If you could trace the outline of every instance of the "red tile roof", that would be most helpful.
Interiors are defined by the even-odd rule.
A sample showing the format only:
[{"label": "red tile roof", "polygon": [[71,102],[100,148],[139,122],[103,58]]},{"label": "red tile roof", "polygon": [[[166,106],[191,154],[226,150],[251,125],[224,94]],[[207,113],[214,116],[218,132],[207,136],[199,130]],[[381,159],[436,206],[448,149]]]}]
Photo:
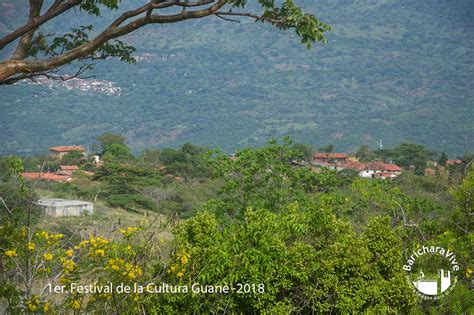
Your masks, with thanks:
[{"label": "red tile roof", "polygon": [[82,146],[58,146],[56,147],[52,147],[48,149],[51,151],[58,152],[62,152],[79,151],[86,151],[86,149]]},{"label": "red tile roof", "polygon": [[61,165],[59,166],[61,170],[66,171],[74,171],[79,170],[79,167],[76,165]]},{"label": "red tile roof", "polygon": [[395,172],[399,172],[403,170],[398,166],[394,164],[383,164],[383,169],[384,171]]},{"label": "red tile roof", "polygon": [[325,158],[334,159],[343,159],[348,158],[348,155],[347,155],[343,153],[315,153],[314,158],[317,159]]},{"label": "red tile roof", "polygon": [[62,182],[66,182],[71,180],[70,176],[54,174],[55,173],[50,173],[30,172],[25,172],[20,175],[26,179],[36,180],[38,179],[45,180]]},{"label": "red tile roof", "polygon": [[390,164],[378,162],[375,162],[371,163],[366,163],[364,169],[376,170],[377,171],[396,172],[401,172],[402,170],[400,167],[394,164]]},{"label": "red tile roof", "polygon": [[447,160],[446,163],[446,165],[451,165],[460,164],[463,162],[460,160]]}]

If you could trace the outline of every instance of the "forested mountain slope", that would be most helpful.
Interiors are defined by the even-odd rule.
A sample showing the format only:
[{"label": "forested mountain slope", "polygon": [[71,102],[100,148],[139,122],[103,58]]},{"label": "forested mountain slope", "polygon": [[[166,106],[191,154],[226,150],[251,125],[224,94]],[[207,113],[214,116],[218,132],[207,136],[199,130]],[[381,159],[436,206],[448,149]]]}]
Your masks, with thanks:
[{"label": "forested mountain slope", "polygon": [[[300,0],[303,5],[332,27],[327,45],[316,45],[308,51],[291,32],[279,31],[269,26],[248,21],[237,24],[214,18],[171,25],[148,27],[124,39],[137,48],[138,62],[132,65],[109,60],[97,65],[94,74],[96,80],[110,81],[115,89],[107,90],[107,82],[102,82],[103,90],[47,85],[18,84],[0,87],[0,154],[15,153],[37,153],[52,145],[71,144],[91,144],[99,134],[108,131],[125,134],[133,149],[156,146],[174,146],[190,141],[199,145],[218,146],[232,151],[239,147],[263,144],[270,138],[290,134],[295,140],[319,146],[333,142],[337,150],[350,150],[364,143],[375,147],[380,139],[389,147],[404,141],[414,141],[454,154],[461,154],[474,147],[474,59],[474,8],[470,0],[447,0],[419,1],[397,0],[322,1]],[[0,4],[0,32],[6,32],[19,22],[12,13],[11,4],[15,3],[16,12],[22,8],[15,2],[2,0]],[[58,32],[70,26],[70,16],[49,26],[49,30]],[[77,25],[92,23],[89,18],[76,20]]]}]

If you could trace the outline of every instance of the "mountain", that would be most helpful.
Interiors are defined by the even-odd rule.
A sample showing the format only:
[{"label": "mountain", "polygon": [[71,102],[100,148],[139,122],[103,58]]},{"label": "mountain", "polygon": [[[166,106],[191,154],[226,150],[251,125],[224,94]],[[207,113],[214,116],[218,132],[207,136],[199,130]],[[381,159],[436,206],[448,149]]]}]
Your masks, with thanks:
[{"label": "mountain", "polygon": [[[123,40],[137,48],[137,63],[132,65],[110,60],[98,63],[93,73],[96,78],[67,85],[18,83],[12,86],[0,86],[0,154],[20,153],[27,154],[43,152],[48,146],[76,144],[89,145],[100,134],[109,131],[125,134],[133,150],[138,151],[146,147],[176,146],[188,141],[205,146],[220,147],[229,152],[241,147],[260,145],[270,139],[289,134],[297,141],[311,144],[317,147],[331,143],[339,150],[349,151],[364,143],[376,148],[381,138],[386,147],[409,141],[425,144],[434,149],[448,151],[452,156],[474,149],[474,7],[471,0],[443,0],[421,1],[395,0],[303,0],[300,4],[333,27],[326,45],[316,44],[308,51],[291,31],[280,31],[264,24],[244,20],[241,24],[224,21],[216,17],[176,24],[149,26]],[[48,26],[50,31],[64,30],[71,20],[87,23],[93,18],[82,19],[69,15]],[[0,33],[12,28],[19,20],[5,10],[0,15]]]}]

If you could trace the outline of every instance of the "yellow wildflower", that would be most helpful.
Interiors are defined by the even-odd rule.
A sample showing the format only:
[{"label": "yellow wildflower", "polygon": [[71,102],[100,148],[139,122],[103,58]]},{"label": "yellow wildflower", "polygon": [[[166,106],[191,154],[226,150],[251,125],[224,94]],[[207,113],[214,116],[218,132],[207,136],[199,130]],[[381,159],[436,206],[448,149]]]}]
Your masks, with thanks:
[{"label": "yellow wildflower", "polygon": [[74,309],[79,310],[81,307],[81,303],[77,300],[73,300],[71,303],[71,305]]},{"label": "yellow wildflower", "polygon": [[26,304],[29,310],[33,312],[37,310],[38,308],[38,306],[32,302],[28,301],[27,303],[26,301]]},{"label": "yellow wildflower", "polygon": [[184,273],[182,272],[178,272],[177,275],[177,277],[182,278],[184,275]]},{"label": "yellow wildflower", "polygon": [[43,259],[46,261],[51,261],[53,257],[54,256],[50,253],[47,253],[43,254]]},{"label": "yellow wildflower", "polygon": [[40,304],[39,296],[35,295],[33,295],[30,299],[25,302],[25,304],[29,310],[33,312],[37,310],[38,308],[39,302]]},{"label": "yellow wildflower", "polygon": [[27,248],[30,252],[31,251],[35,250],[35,244],[31,242],[28,242]]},{"label": "yellow wildflower", "polygon": [[104,250],[100,249],[99,249],[95,251],[95,254],[98,256],[104,256],[105,254]]},{"label": "yellow wildflower", "polygon": [[61,233],[57,233],[59,234],[54,235],[54,239],[58,240],[63,238],[65,236]]},{"label": "yellow wildflower", "polygon": [[467,278],[470,278],[473,271],[469,266],[466,270],[465,274]]},{"label": "yellow wildflower", "polygon": [[50,307],[50,306],[49,302],[46,302],[43,307],[44,312],[48,312]]},{"label": "yellow wildflower", "polygon": [[127,237],[131,235],[138,230],[140,229],[136,227],[128,227],[127,230],[123,229],[120,230],[120,233]]},{"label": "yellow wildflower", "polygon": [[60,284],[64,285],[68,284],[70,280],[68,278],[61,276],[59,279]]},{"label": "yellow wildflower", "polygon": [[4,254],[8,257],[16,257],[19,255],[16,252],[16,250],[6,250]]},{"label": "yellow wildflower", "polygon": [[170,268],[171,272],[175,272],[177,270],[177,266],[176,265],[172,265]]},{"label": "yellow wildflower", "polygon": [[103,237],[99,236],[96,238],[96,242],[100,244],[108,244],[109,242],[109,240]]},{"label": "yellow wildflower", "polygon": [[26,227],[22,227],[20,234],[22,237],[26,237],[28,233],[28,231]]},{"label": "yellow wildflower", "polygon": [[181,258],[181,263],[184,265],[188,263],[188,259],[187,255],[183,255]]},{"label": "yellow wildflower", "polygon": [[112,267],[110,268],[114,270],[117,271],[121,268],[119,266],[114,264],[115,265],[110,266]]},{"label": "yellow wildflower", "polygon": [[72,257],[74,254],[74,250],[70,249],[66,251],[66,255],[69,257]]},{"label": "yellow wildflower", "polygon": [[74,261],[70,260],[65,260],[62,265],[64,269],[70,272],[71,272],[75,269],[75,265]]},{"label": "yellow wildflower", "polygon": [[44,231],[43,231],[40,233],[38,234],[40,235],[36,234],[39,236],[47,240],[48,240],[50,236],[49,236],[48,232]]}]

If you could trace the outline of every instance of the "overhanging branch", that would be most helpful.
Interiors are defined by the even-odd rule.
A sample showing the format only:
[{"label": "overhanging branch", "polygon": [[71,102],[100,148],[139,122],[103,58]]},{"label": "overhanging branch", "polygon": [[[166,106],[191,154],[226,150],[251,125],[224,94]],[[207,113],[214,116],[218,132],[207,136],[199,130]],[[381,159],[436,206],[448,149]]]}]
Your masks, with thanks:
[{"label": "overhanging branch", "polygon": [[48,11],[44,14],[35,18],[19,28],[0,39],[0,50],[2,50],[5,46],[27,33],[37,28],[48,21],[70,9],[79,4],[83,0],[70,0],[66,2],[58,5],[58,1],[55,1]]}]

